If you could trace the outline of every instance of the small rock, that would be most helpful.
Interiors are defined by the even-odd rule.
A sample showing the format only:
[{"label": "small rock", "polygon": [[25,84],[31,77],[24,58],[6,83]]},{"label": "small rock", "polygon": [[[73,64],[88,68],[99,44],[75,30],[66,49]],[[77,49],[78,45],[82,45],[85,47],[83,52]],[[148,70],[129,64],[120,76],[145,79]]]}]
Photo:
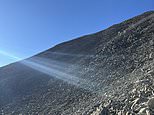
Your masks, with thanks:
[{"label": "small rock", "polygon": [[152,53],[149,54],[149,59],[152,59]]},{"label": "small rock", "polygon": [[132,93],[135,93],[137,91],[135,87],[132,91]]},{"label": "small rock", "polygon": [[126,115],[130,115],[130,112],[126,112]]},{"label": "small rock", "polygon": [[119,114],[117,115],[122,115],[122,111],[121,111],[117,113]]},{"label": "small rock", "polygon": [[146,110],[146,115],[150,115],[150,111],[148,110]]},{"label": "small rock", "polygon": [[137,104],[140,99],[141,98],[138,98],[134,100],[132,105],[131,108],[133,111],[135,104]]},{"label": "small rock", "polygon": [[146,113],[146,109],[148,108],[141,108],[139,112],[139,115],[145,115]]},{"label": "small rock", "polygon": [[154,110],[154,97],[148,100],[148,105],[149,109]]},{"label": "small rock", "polygon": [[100,114],[101,115],[109,115],[109,110],[108,109],[104,107]]}]

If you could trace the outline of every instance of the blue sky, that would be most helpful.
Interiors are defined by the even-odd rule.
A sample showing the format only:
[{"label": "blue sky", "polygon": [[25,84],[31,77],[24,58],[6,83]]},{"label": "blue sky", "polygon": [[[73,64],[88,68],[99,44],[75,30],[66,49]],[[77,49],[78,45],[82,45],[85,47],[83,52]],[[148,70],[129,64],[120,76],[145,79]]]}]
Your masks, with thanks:
[{"label": "blue sky", "polygon": [[154,0],[0,0],[0,66],[1,66],[17,61],[18,58],[13,59],[10,55],[18,57],[22,59],[31,56],[47,49],[59,43],[84,35],[96,32],[104,29],[112,25],[120,22],[142,13],[150,10],[154,10]]}]

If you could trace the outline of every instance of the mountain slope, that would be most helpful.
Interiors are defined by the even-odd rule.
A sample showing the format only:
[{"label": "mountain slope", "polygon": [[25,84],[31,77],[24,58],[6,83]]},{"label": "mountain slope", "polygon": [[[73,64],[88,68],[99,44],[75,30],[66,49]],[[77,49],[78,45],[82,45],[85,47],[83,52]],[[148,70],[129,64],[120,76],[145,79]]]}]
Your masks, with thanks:
[{"label": "mountain slope", "polygon": [[[153,72],[154,68],[154,12],[150,11],[116,25],[114,25],[107,29],[94,34],[89,35],[66,42],[60,44],[28,59],[0,68],[0,103],[1,113],[6,114],[41,114],[61,115],[72,114],[96,114],[124,114],[131,112],[135,114],[139,113],[141,109],[146,108],[144,112],[148,111],[152,113],[153,111],[150,106],[146,105],[135,110],[135,107],[144,103],[144,102],[148,102],[149,98],[153,97],[153,84],[152,80],[154,76]],[[140,95],[144,96],[142,90],[145,92],[150,89],[149,95],[145,95],[144,97],[146,101],[141,102],[138,104],[132,102],[136,99],[141,99]],[[149,79],[148,85],[139,82]],[[147,86],[152,88],[144,90]],[[137,93],[130,92],[135,89]],[[134,98],[129,98],[129,94]],[[127,100],[131,102],[124,102]]]}]

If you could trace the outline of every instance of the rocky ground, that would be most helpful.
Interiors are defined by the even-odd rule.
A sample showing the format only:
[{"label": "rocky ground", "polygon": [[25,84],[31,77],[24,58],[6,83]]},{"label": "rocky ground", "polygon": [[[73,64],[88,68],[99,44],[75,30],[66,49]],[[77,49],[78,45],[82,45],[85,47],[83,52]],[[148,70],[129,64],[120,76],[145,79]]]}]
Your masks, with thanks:
[{"label": "rocky ground", "polygon": [[154,113],[154,76],[154,71],[152,70],[150,70],[148,75],[146,75],[143,77],[134,82],[130,83],[130,85],[126,88],[128,88],[127,92],[123,93],[116,94],[109,96],[111,97],[106,97],[106,99],[101,103],[94,107],[90,112],[89,112],[85,114],[92,115],[153,115]]},{"label": "rocky ground", "polygon": [[[149,25],[147,20],[146,22],[145,19],[141,20],[132,28],[125,29],[117,38],[118,39],[113,39],[113,41],[108,42],[108,46],[107,44],[102,51],[98,53],[99,56],[103,54],[109,54],[111,55],[106,62],[110,63],[110,57],[112,61],[121,60],[121,62],[117,61],[114,66],[114,63],[111,63],[112,65],[110,69],[111,71],[117,70],[116,73],[114,74],[119,74],[117,79],[116,80],[116,75],[114,75],[114,79],[112,74],[109,75],[112,80],[108,85],[103,101],[101,103],[96,105],[91,111],[86,113],[86,114],[93,115],[154,115],[154,37],[148,37],[147,36],[151,34],[153,36],[153,32],[154,32],[152,28],[154,27],[153,23],[154,19],[150,16],[151,21],[148,19],[150,21]],[[130,41],[131,36],[133,41],[134,37],[133,33],[140,33],[135,37],[138,37],[142,39],[135,40],[130,44],[125,44]],[[144,27],[146,27],[147,32],[146,30],[145,35],[141,34]],[[119,36],[123,36],[123,41],[119,42],[118,38]],[[125,64],[129,69],[124,68],[124,66],[120,65]],[[128,65],[127,61],[133,62],[130,64],[132,65]],[[124,55],[125,53],[126,51],[128,55]],[[130,33],[129,34],[129,31],[135,31]],[[115,57],[115,53],[116,54],[118,58]],[[118,70],[119,67],[122,71]],[[113,67],[116,65],[116,68]],[[143,39],[145,39],[145,43],[144,41]],[[120,59],[120,57],[124,57],[122,58]],[[123,77],[123,73],[125,74]],[[109,70],[108,73],[110,73]],[[127,60],[126,62],[124,61]],[[111,69],[114,68],[113,70]]]},{"label": "rocky ground", "polygon": [[[34,64],[35,68],[32,68],[19,62],[0,68],[0,114],[5,115],[54,115],[154,115],[154,12],[150,11],[121,23],[114,25],[107,29],[94,34],[89,35],[60,44],[50,49],[32,57],[26,60],[34,59],[37,64]],[[45,65],[45,70],[51,70],[43,73],[42,71]],[[46,73],[49,71],[50,75]],[[39,68],[38,65],[43,68]]]}]

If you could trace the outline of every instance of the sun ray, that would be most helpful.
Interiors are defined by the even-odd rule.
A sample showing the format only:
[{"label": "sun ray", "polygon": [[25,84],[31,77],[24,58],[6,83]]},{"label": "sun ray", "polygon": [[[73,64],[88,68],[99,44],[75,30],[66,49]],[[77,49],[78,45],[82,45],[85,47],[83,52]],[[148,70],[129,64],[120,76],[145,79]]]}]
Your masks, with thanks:
[{"label": "sun ray", "polygon": [[[2,51],[0,51],[0,54],[7,56],[15,60],[20,60],[22,61],[20,61],[18,62],[24,65],[40,72],[50,76],[53,77],[54,77],[68,83],[84,89],[85,89],[94,93],[99,93],[100,91],[97,86],[98,84],[97,82],[93,82],[87,79],[84,79],[76,76],[75,73],[73,75],[66,71],[66,67],[68,67],[68,64],[61,62],[53,61],[50,59],[46,59],[38,57],[35,57],[24,60],[21,60],[21,58],[20,58],[16,56],[12,55],[9,53]],[[76,69],[74,66],[74,70]],[[73,68],[72,69],[73,71]]]},{"label": "sun ray", "polygon": [[16,61],[20,60],[22,59],[18,57],[4,51],[1,51],[0,49],[0,54],[8,57]]}]

